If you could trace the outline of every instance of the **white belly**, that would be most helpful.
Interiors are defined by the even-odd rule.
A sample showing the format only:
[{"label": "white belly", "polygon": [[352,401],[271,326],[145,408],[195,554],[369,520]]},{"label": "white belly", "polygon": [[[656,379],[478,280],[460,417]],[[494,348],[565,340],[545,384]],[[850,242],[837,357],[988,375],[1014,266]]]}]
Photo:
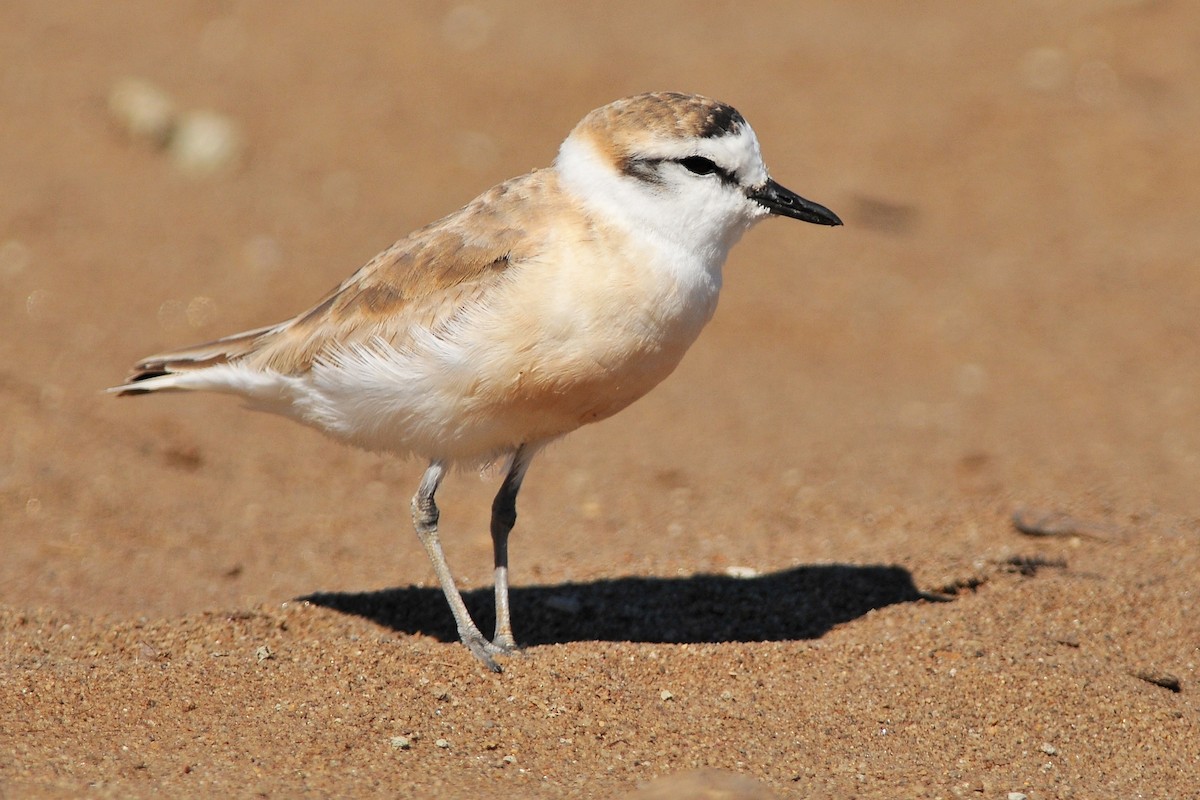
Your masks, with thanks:
[{"label": "white belly", "polygon": [[588,423],[611,416],[648,392],[674,370],[715,309],[721,273],[702,270],[686,271],[638,269],[611,261],[566,266],[522,265],[485,305],[470,310],[439,335],[415,331],[409,347],[399,350],[381,342],[346,350],[303,377],[287,378],[288,408],[271,407],[338,437],[369,449],[447,461],[473,463],[491,460],[524,443],[553,439]]}]

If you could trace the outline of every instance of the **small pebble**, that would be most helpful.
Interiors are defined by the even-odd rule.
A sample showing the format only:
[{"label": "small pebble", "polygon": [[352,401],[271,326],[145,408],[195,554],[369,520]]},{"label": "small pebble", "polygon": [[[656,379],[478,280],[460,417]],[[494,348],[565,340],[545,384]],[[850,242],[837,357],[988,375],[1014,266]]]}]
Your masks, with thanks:
[{"label": "small pebble", "polygon": [[171,136],[176,118],[175,103],[167,93],[148,81],[138,78],[126,78],[113,85],[108,97],[108,109],[110,114],[127,135],[134,139],[145,141],[157,147],[164,147]]},{"label": "small pebble", "polygon": [[390,739],[391,746],[395,749],[409,749],[411,746],[411,740],[405,736],[395,736]]},{"label": "small pebble", "polygon": [[244,147],[242,135],[237,125],[229,118],[212,111],[192,111],[181,115],[174,134],[169,141],[169,153],[176,166],[189,175],[201,177],[221,172],[234,166],[239,160]]},{"label": "small pebble", "polygon": [[1007,796],[1007,800],[1027,800],[1027,795],[1023,793],[1019,792],[1009,792]]},{"label": "small pebble", "polygon": [[517,758],[513,755],[510,754],[503,757],[502,761],[506,764],[514,764],[517,762]]},{"label": "small pebble", "polygon": [[1057,748],[1052,745],[1048,743],[1043,743],[1040,748],[1041,752],[1047,755],[1053,756],[1058,754]]},{"label": "small pebble", "polygon": [[266,660],[274,658],[274,654],[267,645],[262,645],[257,648],[255,653],[256,659],[259,663],[261,663]]},{"label": "small pebble", "polygon": [[1177,693],[1181,692],[1182,686],[1180,678],[1173,674],[1154,669],[1148,669],[1131,672],[1133,675],[1141,680],[1145,681]]},{"label": "small pebble", "polygon": [[439,748],[445,749],[450,747],[449,741],[445,739],[440,738],[435,741],[435,746]]},{"label": "small pebble", "polygon": [[665,701],[669,701],[674,699],[673,693],[667,690],[663,690],[660,694],[661,700]]}]

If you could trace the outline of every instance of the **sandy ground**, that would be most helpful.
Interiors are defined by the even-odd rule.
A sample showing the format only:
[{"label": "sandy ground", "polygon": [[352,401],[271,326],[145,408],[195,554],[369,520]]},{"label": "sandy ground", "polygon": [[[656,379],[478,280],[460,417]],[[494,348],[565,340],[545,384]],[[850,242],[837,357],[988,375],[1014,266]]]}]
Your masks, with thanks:
[{"label": "sandy ground", "polygon": [[[1190,2],[663,4],[652,5],[159,2],[7,2],[0,9],[0,797],[152,796],[686,797],[727,784],[737,797],[1181,798],[1200,786],[1200,513],[1200,271],[1200,11]],[[702,92],[735,103],[756,128],[775,178],[844,216],[842,230],[775,222],[759,227],[732,253],[719,313],[674,377],[633,408],[548,450],[531,469],[513,542],[514,618],[526,654],[489,675],[461,647],[407,514],[421,466],[364,454],[218,397],[113,398],[101,393],[144,354],[279,320],[301,310],[381,248],[502,179],[550,162],[560,140],[584,112],[624,94],[665,88]],[[246,145],[237,166],[208,178],[183,174],[163,151],[125,135],[105,108],[112,86],[128,75],[153,81],[185,109],[214,109],[238,124]],[[488,507],[497,477],[453,476],[440,495],[447,552],[479,618],[490,619]]]}]

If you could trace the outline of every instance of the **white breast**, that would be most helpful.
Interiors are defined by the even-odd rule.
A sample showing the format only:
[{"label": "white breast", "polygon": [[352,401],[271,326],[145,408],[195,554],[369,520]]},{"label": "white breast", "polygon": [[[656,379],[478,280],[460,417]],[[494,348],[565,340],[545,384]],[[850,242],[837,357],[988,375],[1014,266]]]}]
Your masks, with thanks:
[{"label": "white breast", "polygon": [[517,265],[485,305],[473,309],[445,336],[416,332],[412,347],[401,352],[381,342],[345,350],[317,365],[303,383],[288,382],[294,408],[290,415],[341,438],[372,449],[468,463],[491,460],[525,442],[553,439],[588,423],[611,416],[645,394],[673,371],[714,311],[720,286],[720,267],[672,263],[640,245],[598,248],[594,242],[583,248],[568,243],[547,251],[544,261]]}]

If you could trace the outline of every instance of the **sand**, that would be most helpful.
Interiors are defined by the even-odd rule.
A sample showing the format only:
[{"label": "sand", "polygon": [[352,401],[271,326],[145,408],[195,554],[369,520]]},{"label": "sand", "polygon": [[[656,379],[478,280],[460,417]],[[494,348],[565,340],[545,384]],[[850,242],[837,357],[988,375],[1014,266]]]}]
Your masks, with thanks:
[{"label": "sand", "polygon": [[[1200,95],[1196,9],[1181,0],[1124,3],[635,5],[501,4],[55,3],[10,1],[0,7],[0,797],[556,797],[1183,798],[1200,786],[1200,513],[1200,271]],[[732,254],[719,313],[675,375],[630,410],[554,445],[531,468],[511,549],[515,632],[525,651],[490,675],[462,648],[407,513],[422,466],[361,453],[218,396],[116,399],[101,392],[146,354],[285,318],[304,308],[384,246],[501,180],[548,161],[582,113],[619,96],[657,88],[701,92],[735,103],[757,129],[774,178],[844,217],[838,230],[778,221],[759,227]],[[132,136],[107,107],[113,88],[132,75],[162,89],[179,114],[209,110],[234,126],[230,163],[178,160],[148,135]],[[452,475],[439,496],[447,555],[485,629],[491,617],[488,511],[498,476]]]}]

